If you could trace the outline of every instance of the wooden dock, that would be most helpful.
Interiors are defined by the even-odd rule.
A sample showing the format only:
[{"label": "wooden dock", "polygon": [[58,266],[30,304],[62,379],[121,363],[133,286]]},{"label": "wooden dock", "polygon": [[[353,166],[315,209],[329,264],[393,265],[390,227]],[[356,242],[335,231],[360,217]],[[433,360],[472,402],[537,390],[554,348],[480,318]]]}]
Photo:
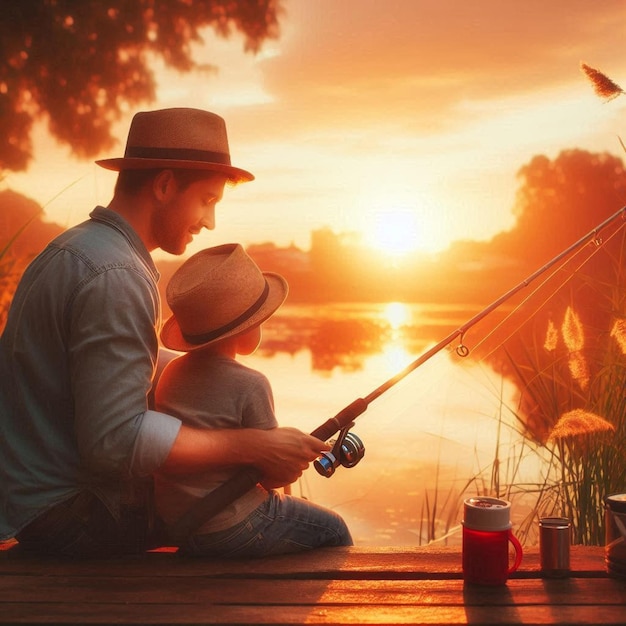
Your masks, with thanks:
[{"label": "wooden dock", "polygon": [[562,579],[545,579],[540,572],[537,549],[528,549],[521,567],[504,588],[465,587],[461,574],[461,556],[458,548],[337,548],[259,560],[231,561],[184,558],[173,553],[161,552],[109,560],[80,562],[26,558],[13,549],[0,552],[0,624],[238,624],[242,625],[351,624],[626,624],[626,581],[609,578],[605,571],[603,548],[573,546],[571,555],[572,575]]}]

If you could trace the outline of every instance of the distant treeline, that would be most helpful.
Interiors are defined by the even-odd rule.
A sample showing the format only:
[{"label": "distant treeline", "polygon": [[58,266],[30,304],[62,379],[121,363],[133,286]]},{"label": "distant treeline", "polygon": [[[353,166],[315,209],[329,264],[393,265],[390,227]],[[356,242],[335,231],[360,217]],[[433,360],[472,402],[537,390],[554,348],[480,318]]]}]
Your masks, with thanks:
[{"label": "distant treeline", "polygon": [[[456,241],[447,250],[436,255],[417,253],[393,259],[354,243],[354,237],[323,228],[312,233],[310,250],[303,250],[296,247],[279,248],[272,243],[261,243],[248,246],[248,251],[262,269],[282,273],[290,286],[289,302],[390,301],[485,304],[526,277],[618,209],[626,200],[626,174],[621,159],[605,153],[599,154],[578,150],[566,150],[553,160],[538,155],[518,171],[519,187],[513,211],[517,222],[510,231],[502,232],[489,241]],[[12,256],[17,258],[19,267],[24,266],[62,228],[42,221],[43,212],[34,201],[10,191],[0,192],[0,245],[4,247],[19,232],[12,244]],[[162,277],[161,288],[163,295],[168,280],[181,260],[157,262]],[[478,208],[475,219],[482,219]],[[169,312],[164,301],[164,314]]]}]

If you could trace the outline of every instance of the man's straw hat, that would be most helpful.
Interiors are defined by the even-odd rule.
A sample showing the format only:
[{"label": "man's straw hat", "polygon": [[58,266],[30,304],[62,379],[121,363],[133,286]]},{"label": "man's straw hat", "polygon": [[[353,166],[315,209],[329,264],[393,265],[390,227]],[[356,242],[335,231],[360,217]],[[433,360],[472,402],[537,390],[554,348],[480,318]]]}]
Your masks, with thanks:
[{"label": "man's straw hat", "polygon": [[240,244],[225,244],[203,250],[193,255],[179,267],[170,280],[166,290],[166,297],[173,314],[165,323],[160,334],[163,344],[168,348],[179,351],[193,351],[220,340],[237,335],[265,321],[278,309],[287,297],[288,287],[286,280],[276,273],[262,272]]},{"label": "man's straw hat", "polygon": [[232,182],[243,182],[253,180],[254,176],[245,170],[231,166],[230,155],[224,118],[210,112],[191,108],[170,108],[166,109],[138,113],[133,117],[129,131],[124,157],[96,160],[97,164],[109,170],[168,168],[185,169],[201,169],[224,173]]}]

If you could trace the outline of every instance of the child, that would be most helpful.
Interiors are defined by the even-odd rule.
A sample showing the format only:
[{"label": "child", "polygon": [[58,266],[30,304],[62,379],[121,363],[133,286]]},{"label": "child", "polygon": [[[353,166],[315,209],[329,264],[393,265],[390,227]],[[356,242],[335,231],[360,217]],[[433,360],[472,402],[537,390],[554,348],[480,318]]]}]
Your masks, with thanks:
[{"label": "child", "polygon": [[[256,351],[261,339],[261,325],[284,303],[288,290],[287,283],[280,275],[261,271],[239,244],[228,244],[204,250],[192,256],[175,272],[166,290],[167,302],[174,313],[162,327],[161,338],[166,348],[187,353],[170,362],[160,377],[156,390],[156,409],[179,417],[185,424],[208,428],[244,428],[269,429],[277,427],[270,384],[264,375],[236,361],[236,354],[249,355]],[[182,552],[197,555],[229,557],[257,557],[294,552],[325,546],[353,545],[350,533],[343,519],[333,512],[302,499],[266,489],[259,484],[203,524],[181,547]],[[196,502],[231,477],[238,470],[222,468],[189,476],[158,475],[155,486],[158,513],[170,528]]]}]

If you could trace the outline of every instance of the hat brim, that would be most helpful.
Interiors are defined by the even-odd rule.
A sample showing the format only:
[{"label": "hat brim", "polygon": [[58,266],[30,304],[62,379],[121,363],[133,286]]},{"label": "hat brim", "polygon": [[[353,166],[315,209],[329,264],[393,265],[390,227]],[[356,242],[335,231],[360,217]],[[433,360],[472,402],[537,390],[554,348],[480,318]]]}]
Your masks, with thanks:
[{"label": "hat brim", "polygon": [[166,169],[170,168],[175,169],[192,169],[214,171],[226,174],[228,178],[234,182],[246,182],[254,180],[254,175],[243,169],[228,165],[203,161],[180,160],[168,159],[152,159],[133,157],[126,158],[121,156],[120,158],[115,158],[96,160],[95,163],[105,169],[116,171],[120,171],[130,169]]},{"label": "hat brim", "polygon": [[250,317],[234,328],[215,338],[210,341],[200,344],[189,343],[184,337],[181,329],[174,315],[170,316],[163,326],[160,333],[161,341],[166,348],[183,352],[188,352],[200,349],[217,342],[240,334],[266,321],[284,302],[288,294],[288,285],[286,280],[278,274],[270,272],[262,272],[269,286],[268,295],[262,306]]}]

